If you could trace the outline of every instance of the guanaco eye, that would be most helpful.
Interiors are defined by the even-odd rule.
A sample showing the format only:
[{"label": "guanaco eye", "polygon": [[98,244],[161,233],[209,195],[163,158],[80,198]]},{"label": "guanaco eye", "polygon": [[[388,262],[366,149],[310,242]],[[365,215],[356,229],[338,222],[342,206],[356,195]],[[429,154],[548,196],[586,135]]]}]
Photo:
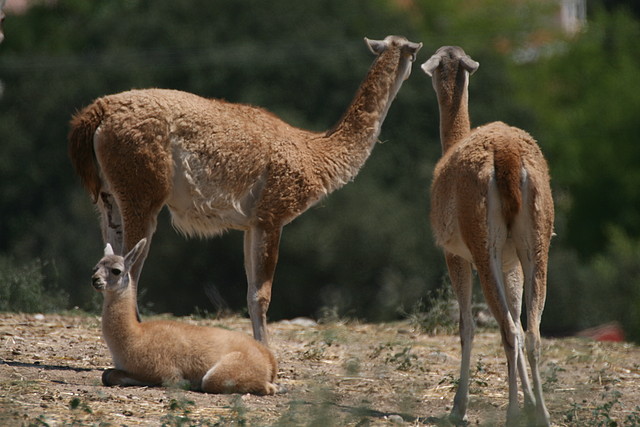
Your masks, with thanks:
[{"label": "guanaco eye", "polygon": [[121,274],[122,272],[123,271],[117,268],[112,268],[111,271],[111,273],[117,276]]}]

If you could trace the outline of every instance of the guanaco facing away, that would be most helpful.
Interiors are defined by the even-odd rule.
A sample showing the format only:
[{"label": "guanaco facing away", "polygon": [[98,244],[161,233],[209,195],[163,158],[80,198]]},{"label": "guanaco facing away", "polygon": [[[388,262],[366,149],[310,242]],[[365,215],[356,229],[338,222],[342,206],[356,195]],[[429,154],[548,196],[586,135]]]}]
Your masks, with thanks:
[{"label": "guanaco facing away", "polygon": [[172,321],[158,321],[138,322],[136,306],[132,303],[135,288],[132,284],[131,267],[141,255],[147,242],[143,238],[133,249],[124,256],[115,255],[110,244],[106,246],[103,257],[96,266],[92,278],[93,287],[104,295],[102,318],[102,332],[115,364],[115,369],[108,369],[102,374],[103,385],[140,386],[153,386],[162,385],[187,386],[191,389],[211,393],[251,393],[270,396],[276,392],[275,380],[277,373],[277,364],[274,356],[269,349],[246,334],[219,328],[190,325]]},{"label": "guanaco facing away", "polygon": [[[421,67],[431,78],[438,99],[440,115],[440,134],[443,153],[435,168],[431,192],[431,225],[437,244],[444,249],[449,274],[460,308],[460,333],[462,352],[460,379],[450,417],[456,423],[465,422],[469,395],[469,370],[474,328],[471,310],[472,292],[472,266],[477,270],[484,296],[499,325],[504,349],[508,360],[509,400],[507,411],[507,425],[520,425],[517,378],[519,373],[529,420],[538,425],[550,425],[549,414],[545,406],[538,364],[541,344],[539,328],[546,295],[548,253],[553,230],[554,210],[547,163],[534,139],[524,131],[497,121],[471,130],[468,109],[468,77],[480,66],[459,47],[446,46],[441,48]],[[526,304],[527,327],[526,338],[520,321],[523,287]],[[525,344],[533,381],[532,391],[524,358]]]}]

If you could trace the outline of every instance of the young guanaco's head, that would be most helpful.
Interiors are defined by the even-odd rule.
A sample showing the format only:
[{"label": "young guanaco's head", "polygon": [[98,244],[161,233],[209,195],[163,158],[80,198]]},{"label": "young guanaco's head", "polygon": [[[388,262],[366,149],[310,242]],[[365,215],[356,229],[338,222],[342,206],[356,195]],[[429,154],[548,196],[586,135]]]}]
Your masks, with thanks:
[{"label": "young guanaco's head", "polygon": [[372,40],[365,37],[365,42],[372,53],[378,56],[382,55],[387,49],[399,49],[400,53],[399,57],[400,63],[398,76],[400,81],[401,82],[409,78],[411,70],[411,63],[416,60],[416,55],[422,46],[422,43],[416,43],[408,41],[404,36],[388,36],[383,40]]},{"label": "young guanaco's head", "polygon": [[105,248],[103,257],[94,268],[92,278],[92,285],[97,291],[104,292],[115,292],[124,290],[129,286],[130,278],[129,272],[132,266],[143,252],[147,241],[144,237],[125,256],[115,255],[111,246],[108,242]]}]

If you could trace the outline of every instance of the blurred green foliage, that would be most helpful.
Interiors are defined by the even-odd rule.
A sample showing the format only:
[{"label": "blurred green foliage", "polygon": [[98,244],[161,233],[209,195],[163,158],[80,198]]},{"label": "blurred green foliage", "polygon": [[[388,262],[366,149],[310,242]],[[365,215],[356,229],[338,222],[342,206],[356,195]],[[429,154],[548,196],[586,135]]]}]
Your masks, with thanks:
[{"label": "blurred green foliage", "polygon": [[515,96],[534,118],[529,129],[540,141],[550,163],[556,206],[556,231],[550,263],[549,288],[543,328],[560,333],[588,327],[612,320],[621,322],[630,338],[640,343],[640,328],[638,313],[640,305],[640,270],[632,267],[640,265],[640,254],[637,250],[640,234],[640,150],[638,143],[640,100],[637,77],[640,72],[640,60],[635,53],[640,32],[640,21],[624,7],[605,10],[595,3],[586,29],[574,38],[550,44],[528,63],[510,66]]},{"label": "blurred green foliage", "polygon": [[[315,130],[329,129],[345,110],[373,59],[361,39],[397,34],[425,43],[410,79],[405,82],[386,119],[378,145],[356,179],[321,202],[284,229],[270,312],[271,319],[317,314],[322,307],[333,307],[339,314],[375,320],[391,319],[415,306],[417,301],[442,286],[446,272],[441,251],[434,246],[428,224],[428,192],[433,168],[440,155],[437,103],[430,82],[417,66],[443,44],[459,44],[481,65],[470,84],[470,108],[474,126],[498,119],[528,130],[538,139],[550,162],[556,201],[558,235],[552,247],[547,308],[542,322],[545,333],[566,333],[604,321],[619,320],[636,340],[640,340],[638,278],[640,227],[640,145],[636,144],[640,95],[636,85],[640,62],[634,48],[640,32],[638,20],[621,8],[599,9],[596,4],[586,30],[569,38],[558,32],[553,18],[555,2],[490,0],[476,2],[441,0],[319,0],[314,2],[233,0],[171,2],[167,0],[64,0],[36,4],[23,15],[10,15],[5,22],[6,41],[0,46],[0,257],[13,261],[0,264],[0,278],[12,274],[13,264],[31,266],[34,258],[56,266],[55,270],[32,268],[25,276],[34,285],[65,290],[71,306],[93,309],[96,299],[89,280],[91,269],[103,251],[96,213],[67,160],[66,135],[71,115],[96,97],[137,87],[164,87],[263,106],[294,125]],[[163,212],[140,283],[141,300],[146,310],[179,314],[215,309],[245,310],[246,296],[241,234],[234,231],[212,240],[186,240],[172,230],[167,212]],[[5,301],[3,308],[25,310]]]},{"label": "blurred green foliage", "polygon": [[25,264],[17,264],[15,260],[8,257],[0,257],[0,311],[13,311],[33,313],[40,312],[48,312],[58,310],[67,304],[66,295],[54,286],[48,285],[45,275],[46,266],[38,259],[29,262]]},{"label": "blurred green foliage", "polygon": [[517,71],[518,91],[523,103],[535,113],[536,122],[531,129],[544,144],[551,163],[552,175],[563,198],[567,224],[562,237],[585,258],[599,252],[606,246],[608,227],[615,225],[636,237],[640,235],[640,151],[637,141],[640,125],[637,114],[640,110],[640,92],[638,88],[638,73],[640,69],[640,58],[634,54],[640,34],[640,22],[624,11],[607,12],[597,9],[588,29],[575,40],[556,45],[553,51],[559,53],[540,56],[536,61]]}]

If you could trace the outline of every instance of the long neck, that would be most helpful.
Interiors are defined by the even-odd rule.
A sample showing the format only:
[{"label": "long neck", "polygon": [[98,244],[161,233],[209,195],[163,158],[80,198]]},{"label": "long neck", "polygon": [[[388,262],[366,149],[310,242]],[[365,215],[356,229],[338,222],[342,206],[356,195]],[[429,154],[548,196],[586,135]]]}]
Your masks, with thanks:
[{"label": "long neck", "polygon": [[378,138],[382,125],[390,106],[398,91],[411,64],[410,58],[401,58],[400,49],[389,49],[376,58],[365,79],[358,90],[354,99],[338,123],[329,131],[313,144],[318,157],[319,173],[325,182],[325,187],[328,192],[338,188],[353,178],[358,172],[370,154]]},{"label": "long neck", "polygon": [[468,72],[459,69],[456,84],[452,85],[449,90],[438,90],[437,93],[439,105],[440,117],[440,135],[443,154],[451,147],[464,138],[470,133],[471,128],[468,107]]},{"label": "long neck", "polygon": [[[133,335],[140,326],[137,316],[135,305],[135,288],[131,282],[128,286],[118,291],[109,292],[105,293],[102,312],[102,325],[103,335],[110,349],[114,346],[122,345],[122,342]],[[126,278],[130,279],[130,275]]]}]

